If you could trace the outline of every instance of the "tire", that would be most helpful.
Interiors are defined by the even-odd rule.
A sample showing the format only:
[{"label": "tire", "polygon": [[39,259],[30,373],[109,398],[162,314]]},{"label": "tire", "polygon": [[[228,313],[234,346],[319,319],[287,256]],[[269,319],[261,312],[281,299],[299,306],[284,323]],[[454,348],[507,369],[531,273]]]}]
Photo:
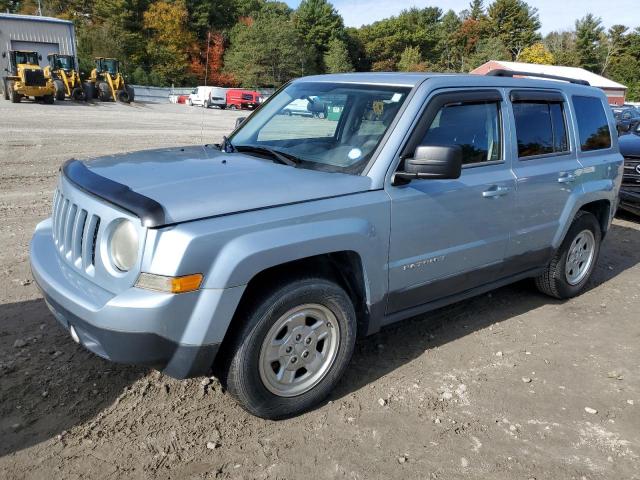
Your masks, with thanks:
[{"label": "tire", "polygon": [[227,108],[226,105],[221,105],[218,107],[222,110],[225,110]]},{"label": "tire", "polygon": [[589,280],[597,262],[600,250],[602,235],[599,223],[594,215],[585,211],[579,211],[572,223],[563,242],[543,274],[535,279],[536,286],[542,293],[558,299],[567,299],[576,296],[582,292]]},{"label": "tire", "polygon": [[96,95],[96,91],[94,86],[91,82],[87,82],[83,84],[83,87],[85,99],[87,101],[89,101],[95,99]]},{"label": "tire", "polygon": [[105,102],[113,100],[112,97],[111,91],[107,83],[105,82],[98,82],[97,85],[98,97],[100,101]]},{"label": "tire", "polygon": [[65,99],[66,89],[63,81],[58,79],[56,79],[52,82],[54,83],[55,91],[55,100],[62,101]]},{"label": "tire", "polygon": [[135,92],[134,88],[126,84],[125,89],[129,97],[129,102],[134,102],[135,100]]},{"label": "tire", "polygon": [[85,92],[81,87],[75,87],[72,91],[71,93],[71,97],[74,101],[78,102],[87,100],[86,99]]},{"label": "tire", "polygon": [[53,95],[45,95],[41,97],[42,101],[46,104],[54,104],[55,96]]},{"label": "tire", "polygon": [[193,106],[193,103],[191,99],[189,98],[187,101],[188,106]]},{"label": "tire", "polygon": [[233,104],[229,106],[229,109],[233,110],[237,110],[237,106],[234,104]]},{"label": "tire", "polygon": [[116,92],[116,96],[117,100],[123,103],[130,103],[131,100],[130,100],[128,92],[125,90],[119,90]]},{"label": "tire", "polygon": [[13,89],[13,82],[8,82],[7,86],[8,90],[8,94],[9,98],[12,103],[19,103],[21,100],[22,96]]},{"label": "tire", "polygon": [[[221,380],[229,392],[246,411],[259,417],[274,420],[293,416],[310,409],[328,396],[344,372],[353,354],[357,327],[354,307],[346,292],[334,282],[321,278],[303,278],[278,285],[255,300],[241,312],[244,323],[225,350]],[[273,349],[283,355],[269,362],[267,355],[270,339],[282,345]],[[276,371],[292,375],[288,378],[292,383],[285,384],[278,382]],[[297,326],[291,328],[291,322],[280,328],[282,320],[288,321],[292,318],[298,319]],[[312,371],[312,360],[319,367]],[[287,348],[291,353],[286,355]]]}]

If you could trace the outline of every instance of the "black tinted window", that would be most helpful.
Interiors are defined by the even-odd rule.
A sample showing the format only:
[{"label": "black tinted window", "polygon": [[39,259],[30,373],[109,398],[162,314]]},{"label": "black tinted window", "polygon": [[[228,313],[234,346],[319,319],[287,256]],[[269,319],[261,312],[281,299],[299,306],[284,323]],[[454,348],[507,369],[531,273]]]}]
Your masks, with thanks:
[{"label": "black tinted window", "polygon": [[500,116],[500,107],[498,102],[484,102],[480,103],[455,104],[443,106],[437,114],[420,144],[445,146],[456,145],[461,147],[463,154],[463,164],[470,164],[497,160],[501,160],[501,142],[502,138]]},{"label": "black tinted window", "polygon": [[513,106],[517,136],[519,157],[524,157],[563,152],[568,151],[568,144],[565,118],[562,103],[558,102],[551,103],[543,102],[514,102]]},{"label": "black tinted window", "polygon": [[573,103],[577,120],[581,146],[582,151],[587,151],[610,148],[611,146],[611,137],[607,119],[602,102],[599,98],[594,97],[574,96]]}]

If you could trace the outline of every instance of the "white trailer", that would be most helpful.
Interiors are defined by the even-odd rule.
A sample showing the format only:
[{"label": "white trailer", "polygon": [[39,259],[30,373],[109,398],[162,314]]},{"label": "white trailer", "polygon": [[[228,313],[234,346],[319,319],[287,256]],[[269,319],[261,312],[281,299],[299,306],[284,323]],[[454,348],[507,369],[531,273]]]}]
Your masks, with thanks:
[{"label": "white trailer", "polygon": [[[57,53],[73,56],[77,61],[76,40],[74,26],[71,21],[48,17],[0,13],[0,54],[12,50],[19,50],[36,51],[42,58],[39,64],[43,67],[48,66],[47,55]],[[1,65],[3,70],[7,65]]]}]

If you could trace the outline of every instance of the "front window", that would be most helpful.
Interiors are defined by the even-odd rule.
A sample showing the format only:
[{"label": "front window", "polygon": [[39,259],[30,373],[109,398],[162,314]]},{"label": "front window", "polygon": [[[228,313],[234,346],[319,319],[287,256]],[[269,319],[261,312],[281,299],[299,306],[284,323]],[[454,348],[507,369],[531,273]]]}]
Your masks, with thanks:
[{"label": "front window", "polygon": [[101,64],[102,71],[106,71],[110,74],[115,76],[118,72],[118,61],[113,59],[105,59],[101,62],[102,66]]},{"label": "front window", "polygon": [[397,115],[409,92],[410,88],[369,85],[358,85],[323,82],[301,82],[292,84],[273,97],[259,110],[246,121],[230,140],[234,146],[265,147],[296,157],[299,167],[327,171],[360,174],[373,154],[389,126]]},{"label": "front window", "polygon": [[73,57],[63,56],[61,56],[56,58],[56,67],[60,69],[62,69],[66,71],[69,71],[74,69],[74,62]]},{"label": "front window", "polygon": [[39,65],[38,56],[37,52],[16,52],[16,64]]}]

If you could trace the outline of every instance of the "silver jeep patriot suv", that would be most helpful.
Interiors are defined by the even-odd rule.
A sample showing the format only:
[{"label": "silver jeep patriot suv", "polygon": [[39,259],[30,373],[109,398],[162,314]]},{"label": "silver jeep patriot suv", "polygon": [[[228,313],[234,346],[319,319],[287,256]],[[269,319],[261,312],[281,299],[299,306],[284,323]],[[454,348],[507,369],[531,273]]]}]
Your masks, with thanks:
[{"label": "silver jeep patriot suv", "polygon": [[[562,299],[578,295],[589,281],[615,210],[624,162],[618,148],[615,122],[604,93],[577,81],[519,78],[500,72],[491,76],[417,74],[348,74],[308,77],[289,82],[244,121],[221,144],[153,150],[64,163],[55,193],[52,216],[38,225],[30,246],[32,272],[54,316],[76,342],[108,360],[154,366],[179,379],[213,372],[246,410],[263,418],[285,418],[308,409],[328,395],[347,367],[357,337],[375,333],[383,326],[530,276],[543,293]],[[305,100],[311,116],[287,116],[288,105]]]}]

